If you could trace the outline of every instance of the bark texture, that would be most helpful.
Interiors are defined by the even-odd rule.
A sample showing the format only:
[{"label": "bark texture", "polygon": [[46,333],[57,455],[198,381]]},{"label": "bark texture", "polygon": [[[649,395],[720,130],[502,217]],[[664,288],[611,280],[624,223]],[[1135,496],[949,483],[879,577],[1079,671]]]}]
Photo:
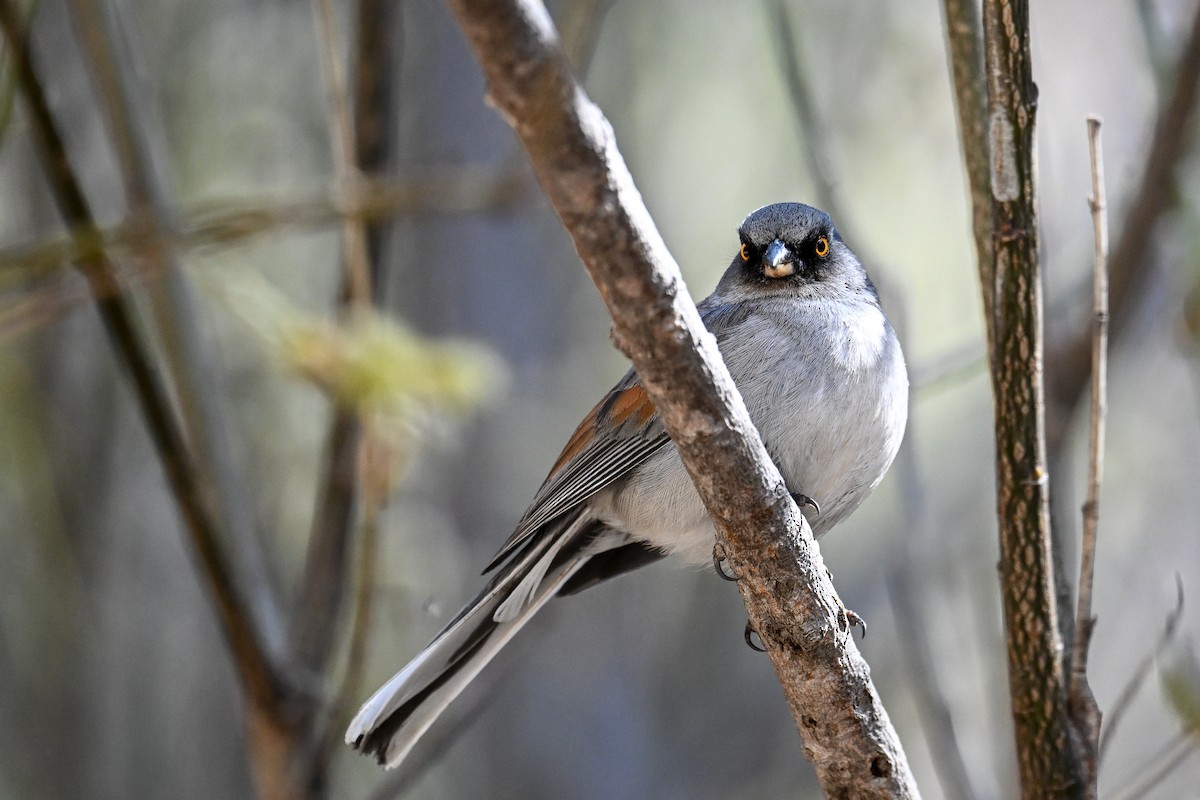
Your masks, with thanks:
[{"label": "bark texture", "polygon": [[632,360],[722,535],[752,623],[767,647],[826,796],[840,798],[907,798],[919,796],[903,752],[849,632],[845,612],[833,589],[811,536],[751,423],[711,336],[705,331],[674,262],[654,226],[616,146],[611,126],[571,76],[546,8],[532,0],[447,0],[485,71],[491,101],[518,134],[544,190],[568,231],[614,319],[614,341]]},{"label": "bark texture", "polygon": [[1027,3],[1020,0],[988,0],[983,7],[991,170],[994,307],[984,310],[995,319],[995,339],[991,367],[995,407],[995,435],[1002,605],[1005,627],[1011,700],[1022,794],[1024,798],[1082,797],[1084,788],[1079,750],[1069,718],[1054,587],[1049,514],[1049,477],[1045,467],[1042,307],[1036,210],[1035,125],[1037,94],[1031,70]]}]

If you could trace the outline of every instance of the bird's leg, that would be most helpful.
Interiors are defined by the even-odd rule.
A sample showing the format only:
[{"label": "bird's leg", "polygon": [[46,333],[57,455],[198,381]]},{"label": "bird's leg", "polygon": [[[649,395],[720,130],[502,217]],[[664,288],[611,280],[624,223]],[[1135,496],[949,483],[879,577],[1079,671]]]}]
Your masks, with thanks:
[{"label": "bird's leg", "polygon": [[821,511],[819,504],[813,499],[801,493],[791,493],[791,497],[802,510],[804,506],[809,506],[813,508],[817,516],[820,517]]},{"label": "bird's leg", "polygon": [[[758,652],[766,652],[766,648],[760,644],[755,644],[754,637],[758,636],[757,632],[752,626],[749,620],[747,620],[744,631],[744,640],[749,648]],[[761,642],[761,635],[758,640]]]},{"label": "bird's leg", "polygon": [[740,578],[735,574],[731,572],[727,572],[723,565],[727,562],[727,558],[724,546],[722,542],[719,540],[714,543],[713,554],[713,565],[716,572],[720,578],[729,581],[736,581]]}]

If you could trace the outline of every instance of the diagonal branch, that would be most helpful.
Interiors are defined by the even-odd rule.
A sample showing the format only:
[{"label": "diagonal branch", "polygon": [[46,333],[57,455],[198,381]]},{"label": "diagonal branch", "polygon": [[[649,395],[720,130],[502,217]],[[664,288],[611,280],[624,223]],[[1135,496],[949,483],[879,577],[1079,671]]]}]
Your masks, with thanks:
[{"label": "diagonal branch", "polygon": [[674,262],[656,230],[616,146],[611,126],[571,75],[546,8],[534,0],[447,0],[484,70],[492,102],[518,134],[542,187],[575,243],[614,320],[614,339],[634,364],[725,542],[751,621],[767,645],[811,759],[827,796],[914,798],[918,793],[902,750],[858,652],[846,631],[844,613],[809,533],[755,431],[711,337],[703,327]]},{"label": "diagonal branch", "polygon": [[[128,371],[151,436],[183,518],[184,525],[216,609],[223,633],[230,647],[246,693],[258,706],[273,706],[283,683],[273,668],[259,633],[246,612],[247,606],[233,582],[231,569],[219,544],[208,498],[203,494],[195,472],[194,462],[150,353],[138,330],[134,308],[122,291],[113,265],[101,251],[75,263],[87,280],[114,349]],[[99,237],[95,222],[67,156],[66,150],[32,63],[26,33],[11,0],[0,0],[0,26],[9,46],[12,63],[27,104],[27,110],[36,145],[45,166],[55,202],[66,224],[87,238]]]}]

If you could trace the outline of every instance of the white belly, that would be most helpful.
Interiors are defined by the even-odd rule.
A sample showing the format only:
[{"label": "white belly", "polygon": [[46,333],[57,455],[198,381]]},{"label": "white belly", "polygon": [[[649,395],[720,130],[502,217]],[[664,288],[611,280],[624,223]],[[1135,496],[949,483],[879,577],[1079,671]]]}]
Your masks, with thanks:
[{"label": "white belly", "polygon": [[[818,537],[856,509],[884,475],[900,445],[907,413],[907,378],[899,348],[881,313],[873,305],[843,309],[842,319],[853,319],[855,324],[832,326],[823,319],[811,320],[802,328],[787,327],[770,316],[755,315],[721,345],[722,353],[745,400],[750,414],[790,491],[811,496],[821,507],[820,515],[805,507],[804,511]],[[714,528],[674,448],[669,446],[589,502],[595,513],[614,528],[697,564],[711,560]]]}]

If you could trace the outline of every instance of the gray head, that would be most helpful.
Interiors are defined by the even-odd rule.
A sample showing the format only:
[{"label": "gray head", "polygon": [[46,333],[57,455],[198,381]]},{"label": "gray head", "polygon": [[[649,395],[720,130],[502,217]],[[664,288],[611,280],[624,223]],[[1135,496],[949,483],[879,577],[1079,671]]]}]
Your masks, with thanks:
[{"label": "gray head", "polygon": [[719,289],[724,295],[754,287],[755,292],[814,298],[845,298],[850,295],[864,295],[876,301],[875,290],[857,258],[845,244],[828,214],[805,204],[790,202],[765,206],[749,214],[738,229],[741,246],[720,283]]}]

